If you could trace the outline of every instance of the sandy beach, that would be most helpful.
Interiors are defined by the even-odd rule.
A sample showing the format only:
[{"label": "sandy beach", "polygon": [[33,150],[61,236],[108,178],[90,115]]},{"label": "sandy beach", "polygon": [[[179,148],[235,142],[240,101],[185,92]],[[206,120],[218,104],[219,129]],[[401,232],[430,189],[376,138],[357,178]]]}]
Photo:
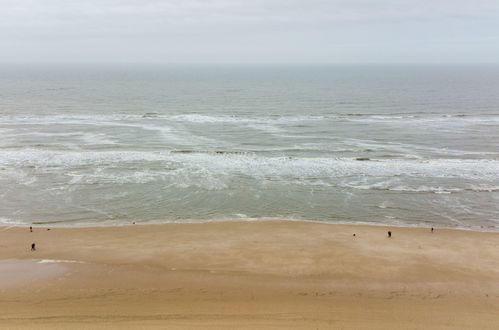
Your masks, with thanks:
[{"label": "sandy beach", "polygon": [[[54,228],[35,228],[32,233],[26,227],[0,227],[0,329],[341,329],[499,329],[499,234],[447,229],[410,228],[340,225],[283,221],[262,222],[218,222],[194,224],[135,225],[115,227]],[[37,251],[29,251],[33,241],[37,246]],[[393,231],[392,238],[387,237],[387,230]]]}]

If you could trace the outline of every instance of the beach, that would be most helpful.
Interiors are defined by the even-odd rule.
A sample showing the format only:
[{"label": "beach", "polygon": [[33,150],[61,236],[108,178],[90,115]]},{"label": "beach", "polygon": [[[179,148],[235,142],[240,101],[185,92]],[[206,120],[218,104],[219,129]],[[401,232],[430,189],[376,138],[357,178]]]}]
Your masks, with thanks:
[{"label": "beach", "polygon": [[[22,226],[0,227],[0,327],[6,329],[309,329],[498,329],[499,323],[499,233],[437,228],[433,233],[427,228],[346,225],[292,221],[236,221],[198,223],[58,228],[34,226],[33,232]],[[29,251],[33,241],[38,249]]]}]

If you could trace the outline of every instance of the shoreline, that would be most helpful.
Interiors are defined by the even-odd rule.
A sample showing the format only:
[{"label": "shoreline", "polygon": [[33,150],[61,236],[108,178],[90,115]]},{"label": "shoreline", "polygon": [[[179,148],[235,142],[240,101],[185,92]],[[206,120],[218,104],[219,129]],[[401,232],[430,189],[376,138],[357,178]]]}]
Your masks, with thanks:
[{"label": "shoreline", "polygon": [[0,222],[0,230],[11,227],[15,228],[19,227],[23,228],[31,226],[38,228],[105,228],[109,227],[114,228],[118,227],[149,226],[177,224],[186,224],[225,223],[238,223],[271,222],[288,222],[309,223],[348,226],[356,226],[379,227],[427,229],[434,228],[440,230],[453,230],[492,233],[499,233],[499,224],[497,227],[473,226],[441,226],[437,224],[406,224],[396,223],[345,221],[319,220],[275,218],[230,218],[228,219],[188,220],[162,220],[130,221],[110,224],[104,220],[102,223],[90,222],[81,222],[69,223],[61,221],[47,222],[17,223],[8,223]]},{"label": "shoreline", "polygon": [[[105,227],[42,228],[12,227],[0,232],[0,273],[9,268],[11,276],[19,275],[13,285],[0,285],[1,325],[13,329],[59,329],[68,328],[97,329],[318,329],[443,329],[495,329],[499,327],[499,233],[440,229],[419,228],[346,225],[290,221],[245,221]],[[36,241],[37,251],[29,251],[29,245]],[[387,230],[392,230],[392,238],[387,237]]]}]

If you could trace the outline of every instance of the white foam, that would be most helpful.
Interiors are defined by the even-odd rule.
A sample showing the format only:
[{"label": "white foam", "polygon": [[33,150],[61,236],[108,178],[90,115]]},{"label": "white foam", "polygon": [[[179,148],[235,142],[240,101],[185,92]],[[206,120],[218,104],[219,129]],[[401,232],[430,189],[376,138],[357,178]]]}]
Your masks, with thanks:
[{"label": "white foam", "polygon": [[419,152],[424,154],[429,153],[434,153],[440,155],[456,156],[471,155],[499,155],[499,152],[483,151],[476,151],[462,150],[447,148],[441,148],[407,143],[387,142],[380,143],[375,141],[349,138],[342,141],[343,143],[357,147],[357,150],[364,150],[368,149],[376,151],[393,151],[399,153],[403,156],[410,158],[411,155],[414,158],[422,159],[422,157],[418,155],[413,155],[414,152]]},{"label": "white foam", "polygon": [[208,123],[259,124],[266,124],[270,122],[278,124],[283,124],[307,121],[315,121],[338,118],[338,116],[307,115],[281,116],[265,116],[251,117],[224,115],[189,114],[169,115],[163,115],[159,114],[153,117],[145,117],[141,114],[106,114],[76,115],[57,115],[35,116],[1,116],[3,125],[20,124],[45,125],[62,124],[106,125],[108,124],[119,125],[139,125],[158,121],[167,122],[197,123],[198,124]]},{"label": "white foam", "polygon": [[499,123],[499,115],[468,115],[464,116],[454,115],[422,115],[418,116],[408,115],[401,116],[397,115],[363,115],[361,116],[351,116],[345,117],[345,119],[352,122],[375,123],[394,123],[404,125],[424,124],[449,125],[457,125],[457,126],[487,123]]},{"label": "white foam", "polygon": [[22,225],[26,223],[25,222],[20,220],[8,218],[2,217],[0,217],[0,224],[12,225],[14,226],[18,225]]},{"label": "white foam", "polygon": [[[454,187],[431,186],[421,185],[411,186],[407,185],[393,184],[387,181],[388,182],[378,182],[371,184],[361,184],[355,183],[347,184],[343,184],[343,187],[364,190],[383,190],[399,192],[429,193],[442,194],[448,194],[462,192],[494,192],[499,191],[499,187],[495,186],[479,186],[481,187],[473,186],[460,188]],[[384,208],[381,205],[380,208]]]},{"label": "white foam", "polygon": [[183,115],[175,115],[170,117],[166,117],[166,119],[183,122],[202,123],[236,123],[267,124],[270,122],[280,124],[293,123],[307,121],[314,121],[323,120],[328,117],[319,115],[313,116],[315,115],[281,116],[272,116],[250,117],[235,116],[219,115],[220,116],[212,115],[190,114],[185,114]]},{"label": "white foam", "polygon": [[99,113],[91,114],[68,114],[46,115],[4,115],[0,117],[4,123],[27,122],[39,123],[61,121],[107,121],[156,120],[158,119],[185,122],[207,123],[247,121],[248,122],[260,122],[272,120],[282,122],[312,121],[328,119],[371,120],[422,121],[468,121],[487,122],[499,120],[499,114],[470,114],[466,115],[458,114],[448,114],[426,113],[419,113],[395,114],[383,113],[352,113],[348,114],[340,113],[334,113],[315,115],[263,115],[252,117],[237,115],[219,115],[194,113],[190,114],[167,114],[155,113],[154,116],[148,116],[142,113],[132,114],[117,113],[103,114]]},{"label": "white foam", "polygon": [[[68,152],[28,149],[16,151],[0,151],[0,166],[8,169],[0,172],[0,176],[20,175],[18,170],[26,167],[38,171],[62,169],[69,172],[72,177],[80,175],[106,178],[115,175],[117,180],[123,174],[134,178],[139,182],[147,182],[159,175],[166,177],[179,176],[188,176],[244,174],[257,178],[274,177],[304,178],[317,179],[361,175],[388,177],[402,176],[428,178],[452,178],[493,181],[499,179],[499,160],[469,159],[452,159],[406,160],[392,159],[372,161],[358,161],[346,158],[308,157],[267,157],[250,154],[183,153],[119,151],[66,151]],[[120,172],[120,168],[136,168],[135,171]],[[80,169],[87,166],[94,170],[92,174]],[[111,167],[116,173],[112,174],[102,170]],[[154,169],[147,169],[146,163],[154,163]],[[492,187],[482,187],[479,189],[490,190]],[[22,174],[23,181],[30,184]]]},{"label": "white foam", "polygon": [[102,133],[96,134],[89,133],[85,133],[80,136],[80,137],[83,142],[87,145],[113,145],[117,144],[116,142],[110,139],[107,135]]}]

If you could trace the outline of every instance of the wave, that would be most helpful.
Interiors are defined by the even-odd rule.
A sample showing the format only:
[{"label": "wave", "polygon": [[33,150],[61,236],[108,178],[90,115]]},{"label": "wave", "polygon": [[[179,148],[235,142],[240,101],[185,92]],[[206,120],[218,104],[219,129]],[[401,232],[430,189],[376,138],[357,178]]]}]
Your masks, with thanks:
[{"label": "wave", "polygon": [[138,182],[149,182],[161,178],[182,177],[195,179],[212,178],[216,181],[220,178],[242,175],[264,180],[274,178],[287,179],[319,180],[360,176],[377,177],[397,177],[416,178],[464,179],[493,182],[499,179],[499,160],[449,159],[416,160],[402,159],[383,159],[360,161],[353,158],[298,157],[268,157],[256,154],[218,151],[201,153],[188,150],[178,152],[98,151],[70,151],[66,152],[31,149],[30,150],[0,151],[0,178],[7,177],[17,181],[21,178],[24,182],[29,182],[29,177],[38,173],[54,173],[69,177],[81,176],[88,177],[92,175],[103,180],[107,177],[113,182],[121,177],[131,177]]},{"label": "wave", "polygon": [[217,154],[221,155],[225,154],[244,155],[251,155],[255,153],[240,151],[228,151],[216,150],[210,151],[190,150],[172,150],[171,153],[176,154],[174,153],[185,154]]},{"label": "wave", "polygon": [[150,122],[156,120],[163,120],[175,122],[206,123],[268,123],[269,121],[286,123],[291,122],[313,121],[322,120],[328,118],[335,118],[335,116],[311,115],[285,116],[271,116],[273,115],[251,117],[247,116],[227,115],[186,114],[162,114],[155,112],[154,113],[136,114],[118,114],[120,113],[101,115],[103,114],[93,114],[85,115],[81,114],[67,115],[47,115],[43,116],[23,115],[8,115],[0,116],[4,124],[26,123],[39,124],[51,124],[59,122],[67,122],[71,123],[84,122],[96,123],[101,122],[139,121]]},{"label": "wave", "polygon": [[124,122],[135,121],[148,122],[160,120],[166,121],[197,124],[216,123],[267,124],[271,123],[283,125],[311,121],[336,120],[379,122],[387,121],[408,122],[423,121],[448,122],[454,120],[458,122],[499,122],[499,114],[450,114],[428,113],[331,113],[312,115],[266,115],[250,116],[238,115],[188,114],[163,114],[160,112],[146,112],[148,113],[128,114],[116,113],[103,115],[103,114],[88,114],[32,115],[4,115],[0,117],[3,124],[33,124],[38,125],[60,123],[73,123],[98,124],[104,122]]},{"label": "wave", "polygon": [[466,114],[429,114],[425,113],[413,114],[383,114],[351,113],[345,114],[339,113],[334,114],[312,115],[308,115],[270,116],[272,115],[253,117],[218,115],[192,114],[173,115],[171,116],[159,115],[155,117],[173,121],[195,123],[247,123],[266,124],[270,123],[275,124],[286,124],[301,123],[309,121],[338,120],[376,122],[390,122],[394,121],[411,123],[416,122],[449,122],[449,120],[456,119],[461,123],[465,121],[476,122],[499,122],[499,114],[480,114],[476,115]]},{"label": "wave", "polygon": [[9,218],[4,217],[0,217],[0,224],[3,224],[11,226],[16,226],[21,225],[25,223],[26,222],[21,220]]},{"label": "wave", "polygon": [[[397,192],[420,193],[449,194],[463,192],[499,192],[499,186],[491,186],[489,187],[485,186],[479,187],[461,188],[425,186],[425,185],[413,187],[409,186],[399,185],[394,186],[382,185],[378,183],[370,185],[344,185],[344,187],[363,190],[371,190],[392,191]],[[381,206],[379,208],[387,208]]]},{"label": "wave", "polygon": [[342,143],[346,145],[356,147],[351,151],[360,152],[358,151],[367,152],[375,151],[380,152],[394,152],[404,157],[422,159],[419,155],[415,155],[414,153],[429,153],[427,152],[443,155],[452,156],[475,155],[498,155],[498,152],[486,151],[479,151],[461,150],[448,148],[436,147],[406,143],[392,142],[385,142],[381,143],[373,140],[368,140],[347,138],[342,140]]},{"label": "wave", "polygon": [[423,124],[454,125],[486,124],[494,123],[495,124],[499,123],[499,115],[482,115],[484,116],[476,115],[447,115],[425,116],[405,116],[385,115],[381,116],[377,115],[373,115],[369,116],[349,116],[344,119],[352,122],[375,123],[386,123],[409,124],[414,124],[416,123]]}]

